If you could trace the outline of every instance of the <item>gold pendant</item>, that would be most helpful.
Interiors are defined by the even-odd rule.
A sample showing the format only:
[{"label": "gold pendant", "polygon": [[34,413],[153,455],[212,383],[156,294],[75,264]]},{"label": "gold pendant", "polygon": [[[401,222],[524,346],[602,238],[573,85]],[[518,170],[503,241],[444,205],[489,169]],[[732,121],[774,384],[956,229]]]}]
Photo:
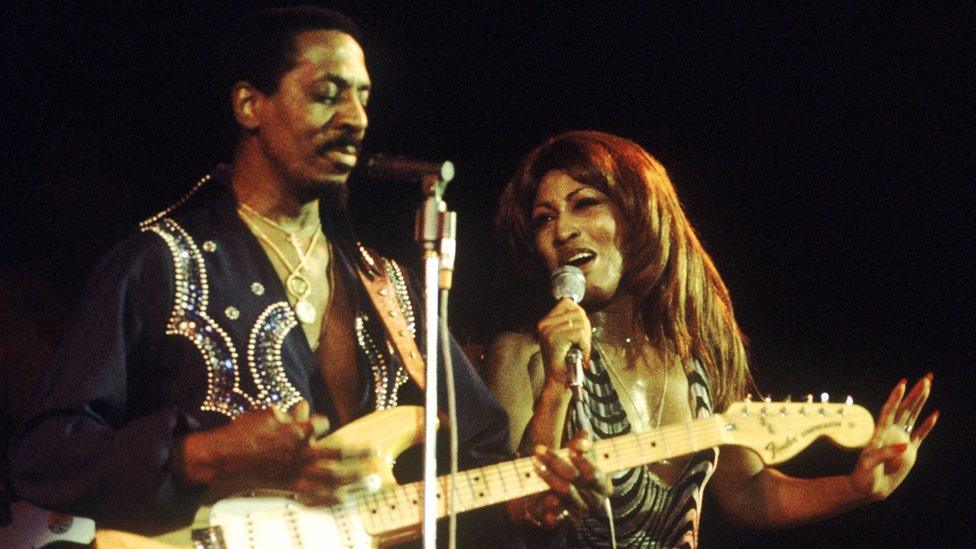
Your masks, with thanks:
[{"label": "gold pendant", "polygon": [[307,324],[313,323],[316,319],[316,309],[307,301],[300,299],[295,303],[294,310],[297,317],[302,323]]},{"label": "gold pendant", "polygon": [[297,271],[289,275],[286,280],[286,287],[291,294],[302,299],[306,295],[310,288],[308,280]]}]

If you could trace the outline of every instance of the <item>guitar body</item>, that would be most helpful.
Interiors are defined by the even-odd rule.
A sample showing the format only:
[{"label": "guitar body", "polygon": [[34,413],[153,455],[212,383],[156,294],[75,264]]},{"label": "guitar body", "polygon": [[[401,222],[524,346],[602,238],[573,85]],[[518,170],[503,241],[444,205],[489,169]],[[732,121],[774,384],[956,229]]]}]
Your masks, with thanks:
[{"label": "guitar body", "polygon": [[[308,539],[314,540],[313,547],[332,548],[361,548],[383,546],[415,538],[420,532],[419,526],[370,535],[357,514],[350,511],[350,506],[339,504],[328,507],[309,507],[299,502],[295,494],[278,490],[257,490],[220,500],[213,505],[202,506],[196,514],[192,526],[150,538],[112,530],[97,530],[95,537],[97,547],[142,547],[151,548],[194,547],[194,532],[219,531],[224,541],[216,547],[281,547],[280,539],[288,532],[278,527],[260,528],[246,527],[247,518],[263,514],[308,517]],[[311,443],[336,447],[367,448],[375,450],[374,468],[382,488],[397,485],[392,471],[397,455],[424,440],[424,409],[416,406],[400,406],[372,413],[346,425],[322,439]],[[265,521],[269,525],[278,521]]]}]

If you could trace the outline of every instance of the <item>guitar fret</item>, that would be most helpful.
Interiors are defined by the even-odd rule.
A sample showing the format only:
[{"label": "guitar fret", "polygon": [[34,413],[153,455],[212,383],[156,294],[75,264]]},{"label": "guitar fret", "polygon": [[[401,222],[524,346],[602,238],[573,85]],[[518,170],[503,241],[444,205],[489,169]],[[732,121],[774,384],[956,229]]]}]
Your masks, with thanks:
[{"label": "guitar fret", "polygon": [[478,504],[485,501],[490,502],[491,488],[487,481],[487,472],[486,468],[479,468],[471,471],[475,472],[473,480],[476,490],[476,496],[475,500]]},{"label": "guitar fret", "polygon": [[507,494],[509,492],[509,488],[505,482],[505,476],[502,467],[497,464],[491,467],[498,476],[501,486],[503,494]]},{"label": "guitar fret", "polygon": [[377,513],[380,506],[376,494],[372,494],[364,497],[365,501],[362,511],[360,514],[362,522],[363,522],[368,532],[372,533],[381,531],[377,522]]},{"label": "guitar fret", "polygon": [[[470,473],[460,474],[458,476],[463,476],[467,482],[468,488],[468,496],[470,504],[473,505],[478,499],[477,495],[478,491],[474,486],[474,482],[471,477],[475,476]],[[454,507],[464,507],[465,512],[469,509],[468,504],[463,502],[463,499],[462,502],[459,506]],[[445,477],[445,484],[451,477]],[[445,505],[444,514],[447,514],[447,509]],[[478,470],[473,468],[472,472]]]},{"label": "guitar fret", "polygon": [[405,513],[406,509],[403,504],[402,497],[402,492],[399,488],[390,489],[389,501],[390,509],[399,521],[403,521],[405,517]]},{"label": "guitar fret", "polygon": [[[490,495],[491,503],[496,503],[507,500],[509,491],[505,482],[501,469],[496,465],[491,465],[493,466],[484,467],[486,490]],[[491,472],[498,478],[497,482],[489,482],[488,476]],[[492,490],[493,485],[494,485],[501,490]]]}]

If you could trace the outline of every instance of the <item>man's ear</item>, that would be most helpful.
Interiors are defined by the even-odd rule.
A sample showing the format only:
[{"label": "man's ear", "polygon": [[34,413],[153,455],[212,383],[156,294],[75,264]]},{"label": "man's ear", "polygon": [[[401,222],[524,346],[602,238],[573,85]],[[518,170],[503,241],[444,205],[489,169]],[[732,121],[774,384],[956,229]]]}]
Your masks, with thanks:
[{"label": "man's ear", "polygon": [[231,100],[235,118],[243,129],[251,131],[258,129],[260,125],[260,121],[258,115],[258,104],[263,96],[259,91],[249,84],[243,81],[238,83],[232,88],[231,95]]}]

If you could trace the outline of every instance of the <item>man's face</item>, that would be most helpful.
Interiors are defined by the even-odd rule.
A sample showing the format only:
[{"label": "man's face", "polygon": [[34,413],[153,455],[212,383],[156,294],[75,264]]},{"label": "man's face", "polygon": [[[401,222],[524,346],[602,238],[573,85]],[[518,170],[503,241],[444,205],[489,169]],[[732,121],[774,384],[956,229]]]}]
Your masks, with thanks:
[{"label": "man's face", "polygon": [[324,191],[335,190],[343,191],[349,175],[356,163],[367,125],[366,106],[370,90],[370,81],[361,47],[350,35],[334,30],[312,30],[295,35],[295,66],[281,77],[277,91],[273,94],[261,97],[257,111],[260,122],[258,133],[262,149],[284,181],[300,193],[318,194]]}]

